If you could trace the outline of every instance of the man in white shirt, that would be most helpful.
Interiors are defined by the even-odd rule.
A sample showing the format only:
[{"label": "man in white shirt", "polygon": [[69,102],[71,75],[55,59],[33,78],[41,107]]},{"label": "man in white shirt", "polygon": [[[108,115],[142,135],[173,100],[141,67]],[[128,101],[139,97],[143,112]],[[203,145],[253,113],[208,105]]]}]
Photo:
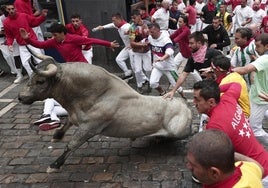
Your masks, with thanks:
[{"label": "man in white shirt", "polygon": [[195,8],[197,12],[196,24],[195,27],[196,27],[195,30],[197,31],[201,31],[202,23],[203,23],[200,17],[201,13],[202,13],[202,9],[205,5],[206,4],[202,1],[204,0],[196,0],[195,7]]},{"label": "man in white shirt", "polygon": [[253,13],[251,25],[251,26],[255,27],[253,26],[260,28],[263,18],[266,16],[266,12],[262,9],[260,7],[261,2],[259,0],[255,0],[253,4],[252,10],[253,8]]},{"label": "man in white shirt", "polygon": [[116,61],[119,67],[123,70],[124,74],[123,76],[122,74],[122,79],[128,81],[128,80],[133,78],[132,71],[127,66],[125,61],[129,58],[131,67],[133,66],[132,61],[133,63],[133,52],[131,48],[130,47],[130,40],[128,34],[130,26],[130,24],[125,21],[119,13],[117,13],[112,15],[112,23],[107,24],[102,26],[101,25],[93,29],[94,30],[100,30],[112,28],[116,28],[125,46],[116,57]]},{"label": "man in white shirt", "polygon": [[241,5],[236,6],[236,7],[233,12],[235,15],[235,19],[234,23],[235,31],[238,28],[243,27],[247,27],[252,22],[253,12],[252,8],[248,6],[247,5],[247,0],[241,0]]},{"label": "man in white shirt", "polygon": [[163,0],[161,4],[163,6],[159,9],[152,15],[151,20],[152,23],[156,23],[160,26],[160,30],[161,30],[165,31],[169,36],[168,32],[169,16],[170,18],[169,7],[170,5],[168,0]]}]

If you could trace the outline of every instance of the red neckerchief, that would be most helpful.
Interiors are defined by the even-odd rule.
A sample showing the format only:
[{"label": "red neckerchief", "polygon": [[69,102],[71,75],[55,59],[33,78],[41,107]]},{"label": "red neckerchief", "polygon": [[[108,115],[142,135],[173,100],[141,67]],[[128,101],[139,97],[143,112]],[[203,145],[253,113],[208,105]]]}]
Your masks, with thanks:
[{"label": "red neckerchief", "polygon": [[149,15],[147,12],[141,15],[142,20],[143,19],[145,19],[150,16]]},{"label": "red neckerchief", "polygon": [[219,76],[218,75],[215,81],[219,84],[220,84],[223,78],[226,77],[227,73],[223,74]]},{"label": "red neckerchief", "polygon": [[210,0],[208,3],[208,11],[215,11],[215,7],[216,9],[215,4],[213,4]]},{"label": "red neckerchief", "polygon": [[120,24],[119,23],[118,28],[122,27],[123,25],[127,23],[125,20],[122,20]]},{"label": "red neckerchief", "polygon": [[244,164],[243,163],[242,161],[236,168],[235,166],[235,170],[234,172],[231,176],[224,180],[218,183],[211,185],[203,185],[203,188],[220,188],[224,187],[229,188],[233,187],[241,178],[242,174],[240,167]]},{"label": "red neckerchief", "polygon": [[17,19],[18,15],[17,13],[13,16],[14,15],[10,16],[10,14],[8,17],[13,20],[16,19]]},{"label": "red neckerchief", "polygon": [[251,39],[247,41],[247,43],[243,46],[240,47],[241,49],[242,50],[250,44],[250,41],[251,43],[254,39],[255,38],[251,38]]}]

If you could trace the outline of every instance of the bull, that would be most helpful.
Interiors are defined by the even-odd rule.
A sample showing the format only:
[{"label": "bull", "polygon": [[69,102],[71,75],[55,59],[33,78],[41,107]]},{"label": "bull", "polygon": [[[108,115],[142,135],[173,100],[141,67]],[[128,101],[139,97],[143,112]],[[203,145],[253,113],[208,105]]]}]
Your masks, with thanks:
[{"label": "bull", "polygon": [[33,73],[29,81],[20,92],[18,96],[19,101],[24,104],[31,104],[36,101],[41,101],[47,98],[53,98],[59,102],[68,112],[69,116],[69,123],[56,131],[53,136],[54,141],[61,139],[70,126],[74,125],[78,127],[76,132],[72,139],[67,145],[65,150],[62,155],[47,168],[48,173],[58,170],[64,163],[68,156],[89,139],[96,135],[102,135],[111,137],[130,138],[135,138],[149,136],[156,136],[170,138],[182,139],[188,136],[191,132],[192,114],[184,99],[180,98],[174,98],[173,100],[165,99],[159,96],[147,96],[139,94],[126,83],[118,77],[110,73],[101,67],[82,63],[68,63],[60,64],[55,62],[53,58],[47,58],[42,57],[43,61],[35,67],[32,65]]}]

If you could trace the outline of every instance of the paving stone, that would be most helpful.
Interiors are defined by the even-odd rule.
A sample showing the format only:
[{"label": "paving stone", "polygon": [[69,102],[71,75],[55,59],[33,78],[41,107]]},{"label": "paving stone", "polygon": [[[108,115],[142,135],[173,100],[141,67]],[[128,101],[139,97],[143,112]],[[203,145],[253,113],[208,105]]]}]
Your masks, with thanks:
[{"label": "paving stone", "polygon": [[89,164],[96,164],[103,163],[104,162],[104,158],[102,157],[86,157],[82,159],[82,163]]},{"label": "paving stone", "polygon": [[3,155],[3,157],[13,157],[11,158],[16,157],[23,157],[27,154],[29,150],[27,149],[9,149],[11,150],[7,150]]},{"label": "paving stone", "polygon": [[21,147],[21,145],[24,143],[20,142],[6,142],[8,143],[3,143],[1,146],[1,148],[6,149],[12,149],[13,147],[13,149]]},{"label": "paving stone", "polygon": [[34,173],[32,174],[27,178],[26,183],[33,184],[39,183],[46,182],[48,178],[48,174],[46,173]]},{"label": "paving stone", "polygon": [[102,172],[104,173],[94,173],[92,179],[94,181],[100,182],[105,181],[111,181],[113,177],[113,173],[108,173]]},{"label": "paving stone", "polygon": [[69,179],[70,181],[75,182],[89,182],[91,180],[92,176],[92,174],[90,173],[86,173],[82,172],[80,173],[73,173]]},{"label": "paving stone", "polygon": [[36,158],[31,158],[27,157],[29,158],[15,158],[10,161],[9,165],[23,165],[32,164],[32,163],[35,159]]},{"label": "paving stone", "polygon": [[30,175],[26,174],[3,174],[5,175],[0,175],[0,181],[1,185],[2,183],[6,184],[13,183],[21,183],[25,182],[25,181],[28,177]]}]

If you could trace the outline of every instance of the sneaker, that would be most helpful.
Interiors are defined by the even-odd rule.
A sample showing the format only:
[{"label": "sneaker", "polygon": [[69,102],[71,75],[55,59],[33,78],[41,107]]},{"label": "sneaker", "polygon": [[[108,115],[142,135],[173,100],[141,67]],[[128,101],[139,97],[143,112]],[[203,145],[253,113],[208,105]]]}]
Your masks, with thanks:
[{"label": "sneaker", "polygon": [[165,89],[163,92],[158,95],[163,96],[167,93],[166,92]]},{"label": "sneaker", "polygon": [[138,93],[143,94],[144,92],[142,87],[138,87],[137,90]]},{"label": "sneaker", "polygon": [[147,91],[149,94],[152,90],[150,86],[150,84],[148,80],[147,80],[143,83],[143,87],[147,87]]},{"label": "sneaker", "polygon": [[52,121],[48,123],[43,123],[39,125],[39,129],[43,131],[51,130],[52,129],[56,128],[60,126],[60,122],[58,121]]},{"label": "sneaker", "polygon": [[119,76],[122,80],[128,80],[133,79],[133,75],[132,74],[125,76],[127,75],[123,74]]},{"label": "sneaker", "polygon": [[40,117],[41,118],[33,123],[35,125],[39,125],[43,123],[46,123],[51,122],[51,119],[49,114],[44,114]]},{"label": "sneaker", "polygon": [[0,71],[0,76],[4,74],[4,72],[1,68]]},{"label": "sneaker", "polygon": [[184,94],[183,90],[179,91],[179,93],[183,99],[187,99],[186,98]]},{"label": "sneaker", "polygon": [[16,78],[13,83],[16,84],[20,83],[23,79],[23,76],[19,74],[18,74]]}]

